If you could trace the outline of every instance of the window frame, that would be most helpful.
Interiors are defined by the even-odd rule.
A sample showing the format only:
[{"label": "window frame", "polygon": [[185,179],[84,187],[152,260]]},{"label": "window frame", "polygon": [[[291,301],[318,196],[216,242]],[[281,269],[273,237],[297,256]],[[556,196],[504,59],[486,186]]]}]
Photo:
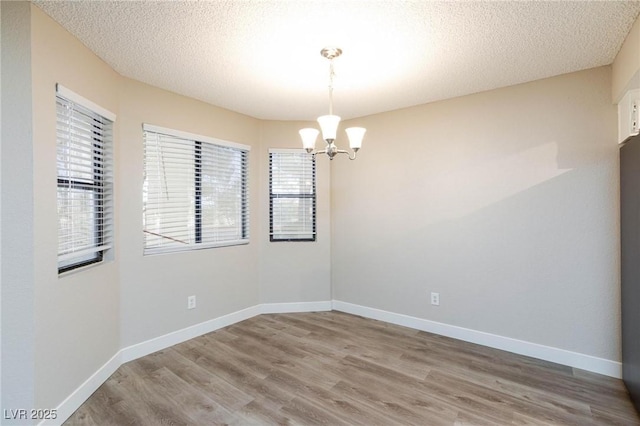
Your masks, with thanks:
[{"label": "window frame", "polygon": [[[143,243],[143,256],[193,251],[212,248],[245,245],[250,243],[249,179],[249,156],[251,147],[246,145],[159,126],[143,123],[144,158],[146,163],[147,142],[146,137],[147,132],[179,139],[185,142],[193,142],[194,152],[193,164],[194,168],[193,188],[194,216],[194,243],[188,243],[184,246],[147,246],[146,236]],[[217,147],[234,149],[240,153],[241,158],[240,162],[242,175],[240,193],[242,197],[240,216],[242,222],[239,230],[240,238],[236,239],[211,242],[202,242],[208,237],[202,233],[204,226],[202,218],[204,213],[202,190],[203,178],[203,150],[207,147],[203,144],[209,144]],[[143,233],[163,237],[161,234],[155,233],[145,228],[146,218],[146,203],[143,199]],[[147,170],[144,165],[145,181]],[[143,187],[143,195],[147,191]],[[171,241],[171,237],[164,236]]]},{"label": "window frame", "polygon": [[[94,217],[92,221],[94,238],[96,247],[102,246],[104,241],[105,219],[101,218],[99,212],[104,211],[106,204],[105,200],[100,196],[105,193],[104,184],[104,180],[99,176],[94,166],[93,177],[91,182],[85,182],[80,180],[68,178],[66,179],[57,177],[57,188],[67,189],[71,188],[89,192],[94,195],[95,202],[93,210]],[[59,274],[96,263],[101,262],[105,256],[102,249],[83,256],[77,256],[77,261],[60,266],[61,262],[67,263],[58,259],[58,272]],[[90,254],[94,255],[89,257]]]},{"label": "window frame", "polygon": [[[89,125],[93,136],[91,145],[86,144],[91,150],[91,159],[85,162],[91,167],[91,179],[84,179],[60,175],[60,170],[57,166],[56,201],[59,210],[61,200],[59,190],[78,190],[92,194],[92,217],[91,221],[94,243],[87,249],[60,254],[60,248],[58,243],[58,258],[57,262],[59,275],[94,264],[98,264],[105,260],[105,253],[112,248],[112,228],[113,216],[111,212],[113,205],[112,199],[108,199],[113,187],[113,178],[110,173],[113,163],[111,154],[113,147],[113,125],[116,115],[61,85],[56,83],[56,157],[61,141],[57,134],[60,124],[58,109],[61,105],[64,108],[71,107],[78,115],[83,115],[86,119],[83,123]],[[58,237],[60,237],[60,217],[58,212]],[[77,138],[83,142],[89,142],[81,138]],[[82,164],[80,161],[72,164]]]},{"label": "window frame", "polygon": [[[279,149],[273,148],[269,150],[269,236],[270,242],[315,242],[317,239],[317,185],[316,162],[316,156],[312,154],[308,154],[304,149]],[[311,158],[312,168],[312,193],[298,193],[274,194],[273,189],[273,154],[294,154],[307,155]],[[284,199],[282,198],[295,199],[312,199],[312,216],[311,220],[312,226],[311,237],[280,237],[274,236],[274,199]]]}]

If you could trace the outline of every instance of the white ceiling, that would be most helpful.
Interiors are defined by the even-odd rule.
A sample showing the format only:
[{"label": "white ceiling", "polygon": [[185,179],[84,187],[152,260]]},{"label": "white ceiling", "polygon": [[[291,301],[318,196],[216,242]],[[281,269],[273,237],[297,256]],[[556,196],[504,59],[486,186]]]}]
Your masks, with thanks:
[{"label": "white ceiling", "polygon": [[122,75],[258,118],[281,120],[310,120],[327,112],[328,61],[318,53],[325,46],[338,46],[345,52],[335,62],[334,112],[345,119],[377,113],[515,84],[612,63],[640,10],[640,1],[540,2],[536,1],[462,2],[347,0],[239,0],[186,2],[178,1],[95,1],[38,1],[34,2]]}]

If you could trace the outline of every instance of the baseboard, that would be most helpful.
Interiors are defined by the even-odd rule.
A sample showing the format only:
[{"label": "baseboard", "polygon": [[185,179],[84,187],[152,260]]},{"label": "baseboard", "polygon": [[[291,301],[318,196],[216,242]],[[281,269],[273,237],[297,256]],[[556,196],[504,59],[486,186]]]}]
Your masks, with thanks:
[{"label": "baseboard", "polygon": [[119,351],[92,375],[60,404],[56,408],[56,419],[48,419],[40,422],[39,426],[61,425],[65,421],[117,370],[122,363],[120,356],[121,351]]},{"label": "baseboard", "polygon": [[65,421],[124,363],[250,318],[260,314],[277,313],[308,312],[335,310],[429,332],[461,340],[565,365],[621,379],[622,369],[621,363],[551,347],[460,327],[340,301],[328,301],[289,303],[273,303],[257,305],[173,332],[121,349],[70,395],[57,407],[57,419],[40,421],[39,426],[60,425]]},{"label": "baseboard", "polygon": [[332,306],[334,310],[361,316],[411,328],[429,332],[518,354],[528,356],[617,378],[622,378],[622,363],[570,351],[479,331],[437,322],[354,304],[340,301],[334,300]]},{"label": "baseboard", "polygon": [[179,330],[125,348],[120,351],[122,363],[137,359],[152,353],[197,337],[253,317],[260,314],[273,313],[309,312],[318,311],[330,311],[332,308],[332,301],[322,301],[318,302],[282,303],[261,304],[238,311]]},{"label": "baseboard", "polygon": [[120,351],[122,363],[125,363],[194,338],[228,326],[255,316],[261,314],[261,305],[257,305],[238,311],[173,332],[124,348]]},{"label": "baseboard", "polygon": [[57,407],[57,419],[41,421],[38,426],[60,425],[70,417],[91,395],[123,364],[138,358],[199,336],[253,317],[260,314],[260,304],[201,323],[121,349],[104,365],[100,368]]},{"label": "baseboard", "polygon": [[60,425],[70,417],[122,364],[202,335],[228,326],[264,313],[284,313],[299,312],[328,311],[332,309],[332,301],[322,301],[318,302],[286,303],[278,303],[257,305],[216,318],[124,348],[119,351],[105,364],[101,367],[60,404],[56,408],[58,417],[54,420],[47,420],[40,422],[38,426],[47,426]]},{"label": "baseboard", "polygon": [[269,303],[261,305],[261,314],[280,313],[309,312],[329,311],[332,310],[332,301],[318,301],[316,302],[283,303]]}]

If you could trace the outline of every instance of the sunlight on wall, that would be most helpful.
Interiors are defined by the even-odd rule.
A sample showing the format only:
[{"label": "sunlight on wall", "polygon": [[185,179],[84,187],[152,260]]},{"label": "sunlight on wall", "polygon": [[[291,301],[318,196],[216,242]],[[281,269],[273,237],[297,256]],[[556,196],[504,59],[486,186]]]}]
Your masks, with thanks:
[{"label": "sunlight on wall", "polygon": [[447,173],[435,175],[429,186],[437,188],[440,194],[450,194],[450,196],[440,196],[430,212],[430,223],[462,217],[561,175],[571,170],[560,168],[557,163],[558,145],[554,142],[548,142],[508,156],[492,159],[482,162],[470,162]]}]

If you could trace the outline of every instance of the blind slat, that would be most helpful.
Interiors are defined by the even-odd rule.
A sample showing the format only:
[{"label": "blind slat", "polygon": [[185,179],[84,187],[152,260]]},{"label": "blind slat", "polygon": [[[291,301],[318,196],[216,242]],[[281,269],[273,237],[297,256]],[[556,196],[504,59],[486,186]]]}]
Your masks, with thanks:
[{"label": "blind slat", "polygon": [[301,150],[270,150],[269,154],[270,164],[269,186],[270,190],[270,241],[316,240],[316,199],[315,160],[313,156]]},{"label": "blind slat", "polygon": [[145,151],[143,196],[144,254],[151,254],[248,243],[249,236],[249,212],[247,179],[248,173],[248,151],[235,144],[229,146],[212,143],[210,138],[187,139],[178,136],[191,134],[177,132],[174,136],[153,131],[156,127],[145,125],[144,138]]},{"label": "blind slat", "polygon": [[58,268],[60,272],[102,259],[102,254],[111,247],[112,209],[112,198],[111,191],[112,181],[111,134],[112,122],[99,114],[58,94],[56,103],[57,109],[57,175],[58,179],[57,202],[58,224]]}]

